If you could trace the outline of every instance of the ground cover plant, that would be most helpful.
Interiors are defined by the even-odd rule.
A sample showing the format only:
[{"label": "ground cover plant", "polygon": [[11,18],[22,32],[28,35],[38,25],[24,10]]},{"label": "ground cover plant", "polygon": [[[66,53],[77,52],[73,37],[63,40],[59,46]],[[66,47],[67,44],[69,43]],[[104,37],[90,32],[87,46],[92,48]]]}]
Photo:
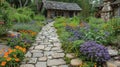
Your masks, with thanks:
[{"label": "ground cover plant", "polygon": [[[110,40],[114,39],[114,37],[117,37],[113,34],[117,33],[117,35],[119,35],[118,33],[119,25],[119,21],[118,20],[114,18],[107,22],[105,22],[101,19],[99,19],[91,17],[87,18],[86,21],[84,21],[81,19],[77,17],[76,19],[76,17],[69,19],[70,18],[65,18],[61,17],[63,18],[56,19],[56,23],[54,25],[57,29],[58,31],[57,32],[60,37],[59,37],[63,45],[62,46],[62,47],[65,51],[67,53],[75,53],[76,55],[77,56],[82,59],[86,61],[83,63],[87,64],[85,63],[89,64],[86,66],[91,67],[89,66],[93,67],[95,65],[99,66],[100,65],[102,66],[104,63],[110,59],[110,56],[106,47],[107,46],[111,44],[111,45],[115,45],[113,44],[112,44]],[[98,51],[95,50],[95,53],[94,50],[95,49],[98,49]],[[117,24],[118,26],[115,26],[116,27],[113,26]],[[115,29],[112,29],[110,28],[113,27]],[[98,53],[100,53],[99,55],[98,57]],[[88,60],[85,60],[86,58]],[[92,58],[90,59],[87,58]],[[116,32],[115,31],[116,28]],[[94,48],[93,46],[94,44]],[[116,23],[113,23],[114,22]]]}]

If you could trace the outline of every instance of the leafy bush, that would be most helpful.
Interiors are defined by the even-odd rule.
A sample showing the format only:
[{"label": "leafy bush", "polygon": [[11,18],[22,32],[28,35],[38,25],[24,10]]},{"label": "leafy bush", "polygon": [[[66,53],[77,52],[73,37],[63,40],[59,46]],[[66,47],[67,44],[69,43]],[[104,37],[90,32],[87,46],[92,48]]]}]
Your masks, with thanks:
[{"label": "leafy bush", "polygon": [[110,58],[110,56],[108,52],[107,48],[101,45],[96,43],[97,42],[91,41],[87,41],[89,42],[86,42],[80,46],[80,51],[85,57],[86,55],[86,59],[92,61],[92,62],[103,63],[109,60]]},{"label": "leafy bush", "polygon": [[30,30],[35,32],[39,32],[40,31],[42,26],[36,25],[39,23],[34,23],[36,22],[32,23],[20,23],[16,24],[11,28],[16,31],[23,30]]},{"label": "leafy bush", "polygon": [[110,31],[112,35],[120,35],[120,18],[115,18],[111,19],[109,22],[108,20],[108,25],[109,25],[107,29],[109,29],[109,31]]},{"label": "leafy bush", "polygon": [[28,16],[32,18],[34,17],[34,13],[30,8],[26,7],[22,8],[18,8],[17,11],[20,15],[21,14]]},{"label": "leafy bush", "polygon": [[32,21],[32,20],[34,17],[34,12],[32,12],[32,10],[26,7],[22,8],[18,8],[16,11],[16,9],[12,10],[7,10],[9,14],[9,18],[11,21],[18,22],[28,22]]},{"label": "leafy bush", "polygon": [[39,21],[44,21],[45,19],[46,18],[42,15],[36,15],[34,18],[34,20]]},{"label": "leafy bush", "polygon": [[7,45],[13,48],[18,45],[19,46],[27,48],[31,46],[30,45],[33,41],[32,37],[30,35],[23,34],[21,35],[17,36],[19,37],[14,36],[16,37],[12,37],[8,38],[8,42]]},{"label": "leafy bush", "polygon": [[0,35],[7,33],[6,32],[11,26],[12,25],[11,22],[8,17],[8,12],[5,10],[10,9],[9,4],[7,2],[3,2],[5,3],[0,4],[0,22],[4,22],[4,24],[0,25],[0,29],[1,27],[0,31]]}]

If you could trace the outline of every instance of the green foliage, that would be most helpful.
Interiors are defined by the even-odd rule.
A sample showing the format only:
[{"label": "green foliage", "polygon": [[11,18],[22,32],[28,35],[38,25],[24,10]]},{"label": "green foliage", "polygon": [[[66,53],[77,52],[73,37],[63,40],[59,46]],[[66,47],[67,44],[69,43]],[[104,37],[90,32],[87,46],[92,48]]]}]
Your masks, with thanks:
[{"label": "green foliage", "polygon": [[26,7],[22,8],[18,8],[17,11],[19,14],[24,14],[22,15],[30,16],[32,19],[34,17],[34,13],[30,8]]},{"label": "green foliage", "polygon": [[12,48],[16,47],[14,46],[19,46],[27,48],[30,47],[30,43],[32,43],[34,39],[29,35],[25,34],[21,34],[21,36],[12,38],[8,38],[8,43],[6,44]]},{"label": "green foliage", "polygon": [[44,21],[45,19],[46,18],[42,15],[39,14],[35,16],[34,19],[34,20],[39,21]]},{"label": "green foliage", "polygon": [[0,25],[0,29],[1,27],[0,31],[0,35],[2,35],[2,34],[6,33],[6,32],[11,26],[12,25],[10,20],[8,18],[8,12],[5,10],[10,9],[9,4],[5,2],[1,4],[0,5],[0,22],[4,22],[4,24]]},{"label": "green foliage", "polygon": [[35,32],[39,32],[40,31],[42,26],[36,24],[39,24],[41,22],[37,22],[32,24],[28,23],[20,23],[16,24],[11,28],[16,31],[21,30],[31,30]]},{"label": "green foliage", "polygon": [[108,29],[111,29],[109,30],[112,34],[113,35],[120,35],[120,18],[114,18],[107,22],[109,25]]},{"label": "green foliage", "polygon": [[10,21],[19,22],[28,22],[32,21],[32,20],[34,17],[34,12],[29,8],[26,7],[22,8],[18,8],[17,10],[15,9],[7,10],[8,12]]}]

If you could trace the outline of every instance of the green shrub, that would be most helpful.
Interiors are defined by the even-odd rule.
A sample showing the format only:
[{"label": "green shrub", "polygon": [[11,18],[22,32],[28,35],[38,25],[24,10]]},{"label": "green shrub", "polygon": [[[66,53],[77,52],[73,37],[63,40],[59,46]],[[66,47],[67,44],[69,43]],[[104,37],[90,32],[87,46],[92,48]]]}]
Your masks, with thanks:
[{"label": "green shrub", "polygon": [[37,25],[37,23],[32,24],[26,23],[20,23],[16,24],[11,28],[16,31],[21,30],[31,30],[35,32],[39,32],[41,30],[41,26]]},{"label": "green shrub", "polygon": [[18,8],[17,10],[15,9],[7,10],[8,12],[10,21],[19,22],[28,22],[32,21],[32,20],[34,17],[34,12],[29,8],[26,7],[22,8]]},{"label": "green shrub", "polygon": [[34,17],[34,13],[30,8],[26,7],[22,8],[19,8],[17,9],[17,13],[22,14],[28,16],[32,18]]},{"label": "green shrub", "polygon": [[42,15],[39,15],[39,14],[35,16],[34,19],[34,20],[39,21],[44,21],[45,19],[46,18]]},{"label": "green shrub", "polygon": [[107,22],[109,26],[108,28],[112,35],[120,35],[120,18],[115,18],[111,19],[111,20]]},{"label": "green shrub", "polygon": [[4,3],[0,5],[0,21],[4,22],[4,24],[2,25],[0,25],[0,29],[1,27],[0,31],[0,35],[5,34],[8,29],[10,29],[11,25],[12,25],[10,20],[9,19],[7,10],[12,8],[9,7],[9,4],[6,2],[4,2]]}]

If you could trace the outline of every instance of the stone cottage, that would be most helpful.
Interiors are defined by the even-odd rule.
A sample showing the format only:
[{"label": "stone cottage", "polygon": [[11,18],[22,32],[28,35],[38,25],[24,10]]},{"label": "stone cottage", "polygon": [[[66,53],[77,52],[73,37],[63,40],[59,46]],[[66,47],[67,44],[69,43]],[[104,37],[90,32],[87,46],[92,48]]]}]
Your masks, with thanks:
[{"label": "stone cottage", "polygon": [[50,1],[43,1],[43,5],[44,13],[47,18],[53,18],[58,16],[71,17],[79,15],[80,11],[82,10],[79,6],[78,4],[74,3],[66,3],[62,2]]}]

